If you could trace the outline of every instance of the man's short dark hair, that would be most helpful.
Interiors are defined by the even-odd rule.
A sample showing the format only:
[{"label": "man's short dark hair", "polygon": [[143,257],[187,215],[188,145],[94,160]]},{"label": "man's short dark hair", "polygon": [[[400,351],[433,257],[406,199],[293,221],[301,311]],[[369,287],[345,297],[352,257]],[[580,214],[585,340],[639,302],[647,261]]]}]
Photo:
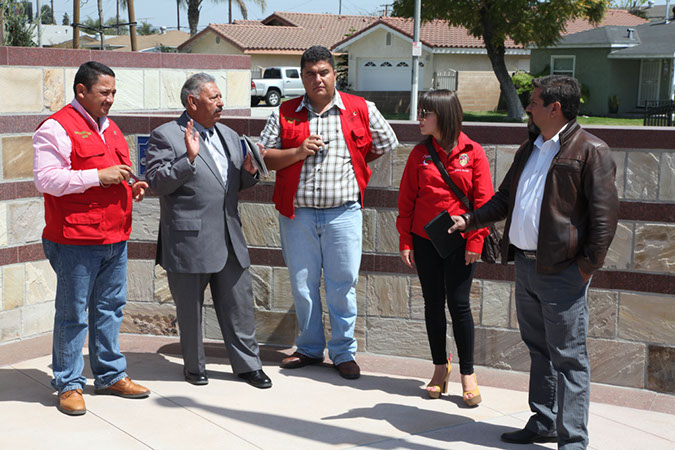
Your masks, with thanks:
[{"label": "man's short dark hair", "polygon": [[325,47],[316,45],[311,47],[304,52],[301,57],[301,72],[304,68],[306,63],[316,63],[322,61],[327,61],[334,70],[334,58],[331,52]]},{"label": "man's short dark hair", "polygon": [[541,78],[533,79],[532,82],[533,86],[541,90],[540,94],[545,107],[556,101],[561,104],[561,110],[564,116],[568,121],[576,118],[579,112],[581,94],[580,83],[574,78],[569,76],[559,75],[550,75]]},{"label": "man's short dark hair", "polygon": [[78,84],[82,84],[89,90],[98,80],[101,75],[107,75],[114,78],[115,74],[111,68],[101,63],[94,61],[89,61],[80,66],[75,76],[74,80],[73,89],[76,96],[77,94],[76,87]]}]

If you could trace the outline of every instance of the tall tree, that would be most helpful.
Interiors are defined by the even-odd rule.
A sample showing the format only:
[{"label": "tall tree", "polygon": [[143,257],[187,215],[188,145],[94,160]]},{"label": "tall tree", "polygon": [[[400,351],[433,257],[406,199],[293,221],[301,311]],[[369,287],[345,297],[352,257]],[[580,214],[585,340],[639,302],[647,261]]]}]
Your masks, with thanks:
[{"label": "tall tree", "polygon": [[0,42],[0,45],[11,46],[34,47],[35,45],[32,40],[32,35],[36,25],[35,23],[31,24],[29,15],[23,3],[20,3],[15,0],[3,0],[0,4],[0,14],[2,14],[4,25],[3,42]]},{"label": "tall tree", "polygon": [[160,30],[147,22],[143,21],[142,20],[140,24],[137,28],[137,33],[140,35],[148,35],[155,34]]},{"label": "tall tree", "polygon": [[191,35],[195,35],[197,33],[197,29],[199,22],[199,18],[201,10],[201,7],[203,0],[185,0],[187,4],[188,19],[188,23]]},{"label": "tall tree", "polygon": [[39,13],[39,18],[41,22],[41,24],[54,24],[53,19],[53,15],[51,7],[48,5],[42,5],[40,15]]},{"label": "tall tree", "polygon": [[67,12],[65,12],[62,18],[62,25],[70,25],[70,18]]},{"label": "tall tree", "polygon": [[[596,23],[602,19],[611,0],[453,0],[425,0],[422,10],[422,20],[442,19],[448,21],[450,25],[465,27],[472,36],[483,39],[489,59],[506,101],[509,120],[521,120],[524,112],[505,63],[505,41],[509,37],[518,44],[526,45],[534,43],[538,46],[546,46],[554,44],[560,38],[568,21],[580,18]],[[405,17],[413,17],[414,0],[394,0],[394,16]]]},{"label": "tall tree", "polygon": [[[248,19],[248,11],[246,5],[247,1],[256,5],[260,6],[263,13],[267,5],[266,4],[266,0],[234,0],[234,2],[237,6],[242,16],[245,20]],[[228,23],[232,23],[232,8],[233,0],[213,0],[214,3],[228,3]]]}]

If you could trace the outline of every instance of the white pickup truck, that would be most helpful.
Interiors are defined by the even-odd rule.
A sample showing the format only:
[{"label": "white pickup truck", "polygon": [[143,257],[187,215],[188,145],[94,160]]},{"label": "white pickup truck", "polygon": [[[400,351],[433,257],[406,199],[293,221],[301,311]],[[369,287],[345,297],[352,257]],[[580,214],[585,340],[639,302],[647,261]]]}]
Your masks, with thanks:
[{"label": "white pickup truck", "polygon": [[300,69],[296,67],[269,67],[264,70],[263,79],[251,79],[251,105],[256,106],[263,98],[268,106],[279,106],[282,97],[296,97],[304,94],[305,92],[300,76]]}]

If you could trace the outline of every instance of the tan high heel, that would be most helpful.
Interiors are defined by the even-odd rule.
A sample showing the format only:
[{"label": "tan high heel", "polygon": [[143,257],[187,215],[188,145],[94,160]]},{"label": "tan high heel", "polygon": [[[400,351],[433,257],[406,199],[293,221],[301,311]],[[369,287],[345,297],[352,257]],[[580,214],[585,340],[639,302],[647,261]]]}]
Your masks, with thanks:
[{"label": "tan high heel", "polygon": [[[478,386],[473,390],[467,391],[463,391],[463,400],[467,406],[473,407],[481,403],[482,399]],[[474,372],[473,377],[477,386],[477,380]],[[467,395],[472,395],[472,397],[467,397]]]},{"label": "tan high heel", "polygon": [[450,376],[452,365],[451,367],[450,355],[448,358],[448,366],[446,375],[442,385],[432,385],[430,382],[427,386],[426,389],[430,398],[432,399],[436,399],[440,398],[441,394],[447,393],[448,389],[448,381]]}]

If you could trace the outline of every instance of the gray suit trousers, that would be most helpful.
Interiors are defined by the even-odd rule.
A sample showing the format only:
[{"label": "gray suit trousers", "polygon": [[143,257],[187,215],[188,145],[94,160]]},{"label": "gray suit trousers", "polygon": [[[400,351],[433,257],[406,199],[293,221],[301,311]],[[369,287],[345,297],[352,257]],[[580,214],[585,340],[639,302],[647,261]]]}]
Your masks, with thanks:
[{"label": "gray suit trousers", "polygon": [[582,449],[588,446],[588,432],[587,428],[590,396],[590,365],[587,347],[587,337],[589,312],[587,302],[588,282],[584,282],[576,262],[558,274],[542,274],[536,272],[536,261],[527,259],[516,251],[516,307],[521,336],[528,348],[531,360],[529,390],[529,404],[533,414],[525,428],[539,434],[547,435],[557,432],[559,449]]},{"label": "gray suit trousers", "polygon": [[249,270],[241,267],[231,248],[225,267],[220,272],[211,274],[200,274],[167,272],[169,287],[176,305],[180,336],[180,341],[185,367],[189,372],[198,373],[205,371],[205,360],[202,330],[202,316],[205,288],[210,285],[215,311],[232,367],[234,373],[243,373],[261,369],[262,365],[259,356],[259,350],[255,335],[255,324],[252,294],[252,280]]}]

